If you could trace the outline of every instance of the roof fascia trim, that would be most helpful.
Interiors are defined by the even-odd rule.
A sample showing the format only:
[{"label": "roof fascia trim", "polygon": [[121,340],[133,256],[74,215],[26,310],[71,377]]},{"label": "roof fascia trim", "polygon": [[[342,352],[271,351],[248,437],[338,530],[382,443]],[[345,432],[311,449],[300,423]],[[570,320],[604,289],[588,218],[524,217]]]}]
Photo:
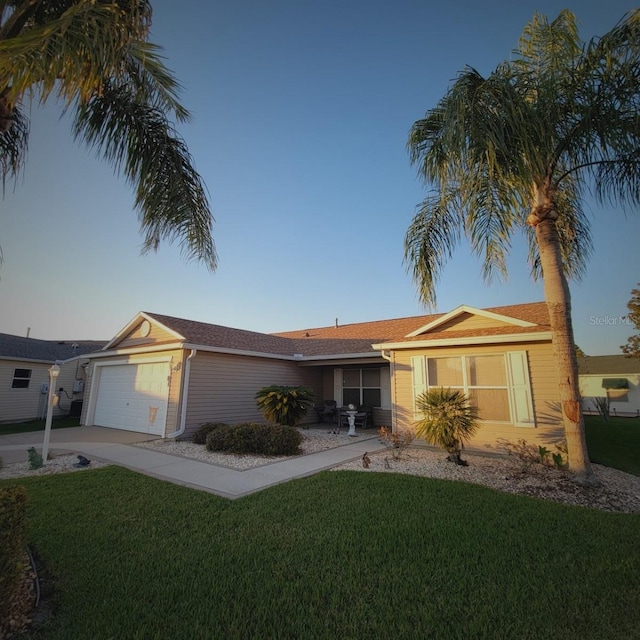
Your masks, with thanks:
[{"label": "roof fascia trim", "polygon": [[452,347],[477,344],[500,344],[514,342],[539,342],[552,340],[552,332],[548,331],[536,333],[472,337],[462,338],[399,342],[374,344],[373,347],[379,351],[436,347]]}]

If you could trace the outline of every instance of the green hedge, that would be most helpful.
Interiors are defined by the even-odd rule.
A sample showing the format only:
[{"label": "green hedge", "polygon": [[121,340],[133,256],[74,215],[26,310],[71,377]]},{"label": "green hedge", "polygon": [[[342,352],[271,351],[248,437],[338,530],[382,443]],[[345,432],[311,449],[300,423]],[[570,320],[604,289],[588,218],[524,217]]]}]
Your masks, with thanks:
[{"label": "green hedge", "polygon": [[0,488],[0,612],[6,612],[20,583],[26,546],[26,533],[27,525],[26,512],[27,498],[26,489],[22,486]]},{"label": "green hedge", "polygon": [[206,438],[206,450],[242,454],[279,455],[295,455],[299,453],[299,448],[302,441],[302,436],[296,428],[290,426],[276,425],[269,425],[254,423],[242,423],[244,424],[220,426],[209,433]]},{"label": "green hedge", "polygon": [[192,436],[192,442],[201,445],[205,445],[208,434],[214,430],[220,427],[225,427],[230,426],[225,423],[217,423],[206,423],[200,426],[196,432]]}]

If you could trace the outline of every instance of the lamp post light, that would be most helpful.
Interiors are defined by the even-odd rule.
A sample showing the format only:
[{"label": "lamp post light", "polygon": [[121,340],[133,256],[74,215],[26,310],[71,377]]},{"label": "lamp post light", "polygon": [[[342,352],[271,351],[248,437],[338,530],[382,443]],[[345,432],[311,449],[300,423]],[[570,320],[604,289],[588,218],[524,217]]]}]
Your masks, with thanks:
[{"label": "lamp post light", "polygon": [[60,372],[60,367],[55,363],[49,370],[49,386],[47,410],[44,440],[42,454],[43,463],[47,463],[53,410],[53,400],[55,396],[55,388],[57,379]]}]

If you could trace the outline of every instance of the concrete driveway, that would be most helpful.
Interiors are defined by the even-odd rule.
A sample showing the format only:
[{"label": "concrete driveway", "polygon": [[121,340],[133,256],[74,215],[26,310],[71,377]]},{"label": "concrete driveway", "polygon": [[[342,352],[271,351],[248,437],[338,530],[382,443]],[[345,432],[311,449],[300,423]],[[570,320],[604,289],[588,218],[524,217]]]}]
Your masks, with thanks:
[{"label": "concrete driveway", "polygon": [[[49,451],[54,454],[58,454],[73,451],[75,447],[65,448],[65,444],[82,442],[89,443],[99,443],[128,444],[157,439],[156,435],[146,435],[141,433],[94,426],[84,426],[79,427],[51,430]],[[11,464],[17,462],[25,462],[27,458],[27,449],[32,446],[41,452],[44,438],[44,430],[38,431],[5,435],[0,436],[0,456],[5,464]]]}]

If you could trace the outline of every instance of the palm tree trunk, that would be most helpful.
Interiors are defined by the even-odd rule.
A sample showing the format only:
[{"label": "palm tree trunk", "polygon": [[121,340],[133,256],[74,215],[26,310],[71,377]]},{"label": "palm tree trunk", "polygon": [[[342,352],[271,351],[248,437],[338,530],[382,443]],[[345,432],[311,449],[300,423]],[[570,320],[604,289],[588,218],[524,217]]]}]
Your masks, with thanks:
[{"label": "palm tree trunk", "polygon": [[534,224],[544,283],[544,292],[549,314],[559,381],[559,393],[568,451],[569,467],[581,484],[592,486],[598,485],[590,463],[586,443],[584,419],[581,408],[581,398],[579,390],[577,359],[571,319],[571,307],[569,287],[563,270],[558,233],[555,221],[557,214],[552,209],[536,219]]}]

